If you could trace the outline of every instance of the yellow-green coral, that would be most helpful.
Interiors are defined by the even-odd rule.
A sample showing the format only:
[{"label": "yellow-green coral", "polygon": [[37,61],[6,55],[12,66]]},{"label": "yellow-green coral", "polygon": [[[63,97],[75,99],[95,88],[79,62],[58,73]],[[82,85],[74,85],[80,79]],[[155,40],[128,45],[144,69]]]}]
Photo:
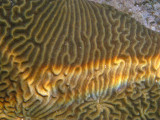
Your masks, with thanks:
[{"label": "yellow-green coral", "polygon": [[102,5],[84,0],[20,0],[14,1],[14,4],[7,0],[0,3],[0,6],[0,84],[0,119],[14,119],[29,118],[35,120],[46,119],[63,120],[113,120],[153,119],[158,120],[160,117],[160,88],[159,84],[160,70],[160,34],[146,28],[134,19],[123,13],[118,11],[107,5]]}]

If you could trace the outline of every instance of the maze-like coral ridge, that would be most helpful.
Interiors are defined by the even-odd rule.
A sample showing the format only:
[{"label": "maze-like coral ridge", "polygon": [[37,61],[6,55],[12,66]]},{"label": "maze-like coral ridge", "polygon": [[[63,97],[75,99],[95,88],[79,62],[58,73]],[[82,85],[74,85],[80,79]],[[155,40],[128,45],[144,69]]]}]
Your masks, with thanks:
[{"label": "maze-like coral ridge", "polygon": [[146,28],[132,18],[125,14],[116,10],[110,6],[82,0],[13,0],[0,1],[0,119],[14,119],[29,118],[35,120],[44,119],[65,120],[134,120],[147,120],[151,119],[158,120],[160,117],[160,88],[159,84],[160,72],[160,34]]}]

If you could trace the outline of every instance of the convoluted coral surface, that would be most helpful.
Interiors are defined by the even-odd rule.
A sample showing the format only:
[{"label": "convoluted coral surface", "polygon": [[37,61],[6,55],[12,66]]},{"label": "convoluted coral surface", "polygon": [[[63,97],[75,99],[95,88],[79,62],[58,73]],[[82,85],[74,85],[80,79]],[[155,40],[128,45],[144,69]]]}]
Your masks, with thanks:
[{"label": "convoluted coral surface", "polygon": [[83,0],[18,0],[12,1],[6,0],[0,2],[0,119],[15,119],[52,120],[143,120],[147,120],[151,119],[158,120],[160,117],[160,88],[159,84],[160,72],[160,34],[146,28],[124,13],[120,12],[109,6]]}]

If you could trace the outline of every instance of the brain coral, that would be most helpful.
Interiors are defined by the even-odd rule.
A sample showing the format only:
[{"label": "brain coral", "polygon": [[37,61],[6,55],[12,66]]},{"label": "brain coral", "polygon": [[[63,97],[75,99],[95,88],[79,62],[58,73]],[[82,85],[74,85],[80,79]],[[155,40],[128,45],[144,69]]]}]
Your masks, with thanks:
[{"label": "brain coral", "polygon": [[160,120],[160,34],[151,30],[146,28],[138,22],[126,14],[122,13],[107,5],[100,4],[83,0],[2,0],[0,3],[0,120],[7,120],[23,119],[40,120]]}]

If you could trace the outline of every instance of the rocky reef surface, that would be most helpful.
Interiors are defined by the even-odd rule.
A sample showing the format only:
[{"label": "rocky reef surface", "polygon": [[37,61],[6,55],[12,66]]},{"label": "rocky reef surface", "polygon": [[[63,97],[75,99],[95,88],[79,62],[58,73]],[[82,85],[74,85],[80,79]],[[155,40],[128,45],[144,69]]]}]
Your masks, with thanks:
[{"label": "rocky reef surface", "polygon": [[138,21],[142,24],[151,29],[155,31],[160,32],[160,0],[126,0],[128,1],[124,0],[91,0],[89,1],[94,1],[100,3],[104,3],[112,6],[119,10],[129,14]]}]

